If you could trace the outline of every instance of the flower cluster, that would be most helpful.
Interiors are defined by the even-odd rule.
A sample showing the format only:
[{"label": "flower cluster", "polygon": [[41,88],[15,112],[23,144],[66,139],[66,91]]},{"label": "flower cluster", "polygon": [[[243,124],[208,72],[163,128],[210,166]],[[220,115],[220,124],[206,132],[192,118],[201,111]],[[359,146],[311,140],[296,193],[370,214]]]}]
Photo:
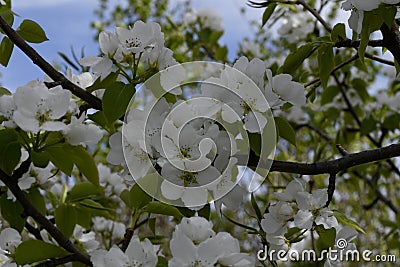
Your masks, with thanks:
[{"label": "flower cluster", "polygon": [[219,264],[223,266],[255,266],[255,259],[247,254],[240,252],[239,241],[226,232],[220,232],[216,234],[212,229],[212,223],[201,217],[183,218],[180,224],[176,226],[173,236],[170,242],[170,247],[173,258],[169,261],[168,266],[172,267],[187,266],[215,266]]},{"label": "flower cluster", "polygon": [[90,253],[92,262],[94,266],[103,267],[114,267],[141,266],[156,267],[158,260],[157,251],[159,250],[159,246],[153,245],[147,238],[142,241],[135,235],[131,240],[125,252],[122,251],[119,247],[115,246],[111,247],[111,249],[107,250],[102,249],[96,250]]},{"label": "flower cluster", "polygon": [[58,86],[48,89],[44,83],[39,81],[30,81],[27,85],[19,87],[13,95],[4,95],[0,96],[0,113],[6,120],[2,122],[5,127],[12,128],[18,127],[27,132],[34,134],[38,134],[41,132],[58,131],[62,132],[68,142],[72,145],[82,145],[84,146],[97,144],[103,135],[103,131],[97,126],[85,122],[85,116],[76,117],[76,103],[71,97],[71,92]]},{"label": "flower cluster", "polygon": [[[141,178],[155,180],[158,174],[162,178],[159,197],[172,203],[198,209],[208,202],[210,198],[215,200],[227,194],[239,182],[239,178],[231,174],[237,172],[238,160],[237,156],[247,150],[246,141],[241,141],[247,132],[254,133],[262,133],[267,123],[273,124],[273,119],[269,110],[270,106],[278,110],[286,103],[299,107],[305,104],[306,100],[304,87],[300,83],[292,81],[292,77],[287,74],[272,75],[272,71],[266,68],[266,63],[256,58],[250,61],[245,57],[241,57],[234,63],[233,68],[227,65],[207,63],[182,64],[176,64],[148,80],[142,87],[148,97],[148,102],[143,106],[129,110],[121,133],[116,133],[110,137],[111,150],[106,160],[113,164],[127,165],[137,183]],[[186,83],[196,79],[203,81],[194,88],[187,88]],[[202,77],[194,78],[194,69],[201,70]]]},{"label": "flower cluster", "polygon": [[279,193],[275,193],[275,196],[279,201],[270,207],[261,222],[261,225],[266,234],[266,238],[270,245],[270,249],[281,250],[289,250],[289,245],[285,237],[288,230],[289,221],[294,221],[294,224],[297,228],[309,230],[315,225],[321,225],[326,229],[338,226],[338,223],[331,210],[328,209],[325,205],[328,199],[328,194],[326,189],[318,189],[311,193],[306,192],[306,185],[304,180],[300,179],[295,179],[287,185],[285,192]]},{"label": "flower cluster", "polygon": [[[164,46],[164,35],[159,24],[154,22],[150,22],[146,23],[142,21],[136,21],[132,28],[115,27],[114,32],[110,32],[104,31],[100,33],[99,38],[100,48],[103,54],[102,56],[92,56],[86,57],[80,60],[80,64],[84,66],[90,66],[95,76],[104,79],[112,72],[119,70],[123,71],[123,67],[126,67],[137,70],[139,63],[144,63],[147,67],[152,66],[156,66],[161,70],[176,63],[172,56],[173,52]],[[133,77],[137,74],[133,72]]]}]

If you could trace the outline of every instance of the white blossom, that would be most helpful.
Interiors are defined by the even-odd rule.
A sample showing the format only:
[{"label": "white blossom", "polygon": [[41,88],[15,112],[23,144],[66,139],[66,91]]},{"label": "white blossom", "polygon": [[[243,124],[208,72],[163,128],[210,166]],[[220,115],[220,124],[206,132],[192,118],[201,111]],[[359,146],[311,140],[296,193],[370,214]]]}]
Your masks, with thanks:
[{"label": "white blossom", "polygon": [[66,138],[67,142],[73,145],[83,145],[84,147],[88,146],[92,146],[97,144],[103,136],[103,131],[96,125],[89,123],[84,123],[85,116],[83,113],[79,119],[74,116],[71,117],[71,123],[66,126],[62,131]]},{"label": "white blossom", "polygon": [[65,123],[56,120],[66,114],[69,106],[71,96],[71,92],[63,89],[60,85],[50,89],[48,89],[43,82],[36,81],[32,81],[24,86],[17,88],[14,97],[16,108],[13,114],[13,119],[18,126],[24,130],[36,133],[42,130],[49,131],[58,131],[65,128]]}]

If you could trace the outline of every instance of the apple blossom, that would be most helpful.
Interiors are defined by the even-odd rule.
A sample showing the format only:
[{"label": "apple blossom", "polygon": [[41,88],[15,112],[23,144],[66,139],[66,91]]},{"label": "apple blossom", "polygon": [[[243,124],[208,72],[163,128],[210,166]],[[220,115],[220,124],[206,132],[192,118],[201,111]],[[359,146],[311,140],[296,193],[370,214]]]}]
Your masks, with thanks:
[{"label": "apple blossom", "polygon": [[104,132],[96,125],[88,123],[84,123],[85,115],[82,114],[80,118],[76,118],[75,116],[71,117],[71,123],[66,126],[62,131],[66,138],[67,142],[73,145],[83,145],[84,147],[88,146],[92,146],[98,143],[103,136]]},{"label": "apple blossom", "polygon": [[49,131],[58,131],[64,129],[66,126],[64,122],[58,121],[67,112],[69,105],[71,96],[71,92],[63,89],[59,86],[49,89],[45,85],[44,83],[37,81],[32,81],[24,86],[17,88],[17,89],[14,95],[14,100],[16,108],[13,114],[13,119],[20,128],[26,131],[36,133],[42,130]]},{"label": "apple blossom", "polygon": [[[196,220],[193,217],[182,221],[179,225],[176,226],[173,236],[170,242],[170,246],[173,258],[169,262],[169,266],[173,267],[184,266],[214,266],[218,263],[231,266],[254,266],[255,263],[253,258],[244,253],[240,253],[240,249],[239,242],[228,233],[222,232],[215,234],[211,227],[212,225],[205,219],[200,217]],[[197,230],[195,225],[202,225],[201,231],[203,233],[199,236],[196,232]],[[197,239],[197,243],[193,241]]]}]

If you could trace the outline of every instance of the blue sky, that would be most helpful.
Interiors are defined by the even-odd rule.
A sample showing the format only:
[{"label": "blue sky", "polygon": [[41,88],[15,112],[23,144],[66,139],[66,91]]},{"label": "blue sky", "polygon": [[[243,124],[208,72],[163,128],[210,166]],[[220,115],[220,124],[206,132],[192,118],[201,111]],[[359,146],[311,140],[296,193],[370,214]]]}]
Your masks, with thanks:
[{"label": "blue sky", "polygon": [[[39,44],[31,44],[44,58],[50,62],[62,62],[62,59],[58,56],[57,52],[62,52],[70,56],[71,45],[79,52],[83,46],[87,55],[96,55],[98,50],[98,46],[93,39],[94,32],[90,27],[90,22],[94,20],[93,10],[98,6],[98,0],[47,0],[25,1],[18,0],[13,2],[13,11],[21,16],[15,20],[14,29],[24,19],[32,19],[41,25],[47,34],[49,41]],[[245,36],[251,36],[252,30],[246,21],[253,19],[261,20],[263,10],[251,8],[246,6],[246,0],[194,0],[193,2],[196,9],[200,7],[208,7],[213,9],[223,17],[223,23],[226,29],[222,41],[227,44],[230,49],[236,50],[238,42]],[[14,51],[7,68],[0,66],[0,82],[3,86],[12,91],[34,79],[43,79],[44,73],[15,47]],[[241,15],[239,11],[240,7],[247,7],[245,16]],[[218,1],[218,5],[214,4]]]}]

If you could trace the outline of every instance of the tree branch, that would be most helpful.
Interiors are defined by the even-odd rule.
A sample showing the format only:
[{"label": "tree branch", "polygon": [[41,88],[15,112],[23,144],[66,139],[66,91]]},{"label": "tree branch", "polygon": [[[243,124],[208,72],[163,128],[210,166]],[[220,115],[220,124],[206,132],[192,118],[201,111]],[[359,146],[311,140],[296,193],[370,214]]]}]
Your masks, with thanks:
[{"label": "tree branch", "polygon": [[38,223],[56,240],[58,244],[66,250],[74,254],[77,260],[89,266],[93,266],[88,255],[76,248],[68,238],[64,236],[62,232],[32,205],[18,185],[17,180],[9,176],[0,169],[0,180],[7,186],[24,208],[25,214],[31,217]]},{"label": "tree branch", "polygon": [[36,265],[36,267],[54,267],[59,266],[66,263],[77,261],[77,259],[76,255],[69,255],[61,258],[55,259],[54,259],[40,263],[41,264]]},{"label": "tree branch", "polygon": [[36,65],[41,69],[52,79],[56,82],[59,82],[62,86],[64,88],[72,92],[76,96],[80,98],[88,103],[94,108],[100,110],[102,109],[102,104],[100,99],[83,89],[66,78],[63,74],[58,71],[52,66],[42,57],[32,47],[26,43],[24,39],[20,37],[18,33],[12,29],[4,19],[0,15],[0,27],[14,44],[22,50],[32,61]]},{"label": "tree branch", "polygon": [[[337,41],[334,45],[334,47],[341,48],[345,47],[352,48],[358,48],[360,44],[360,40],[353,41],[349,39],[345,39],[347,40],[343,40]],[[384,40],[371,40],[368,42],[368,46],[375,47],[382,47],[385,45]]]},{"label": "tree branch", "polygon": [[276,160],[263,160],[261,159],[251,151],[248,162],[248,166],[256,167],[258,165],[261,167],[266,167],[271,165],[270,172],[282,172],[306,175],[328,174],[340,172],[352,167],[368,163],[384,160],[391,158],[400,156],[400,143],[394,144],[384,147],[376,149],[368,150],[356,153],[351,153],[340,158],[333,160],[320,162],[308,163],[292,162]]},{"label": "tree branch", "polygon": [[382,33],[383,37],[383,46],[389,50],[392,54],[397,63],[400,64],[400,35],[399,26],[395,23],[392,24],[391,27],[387,26],[384,22],[380,29]]}]

